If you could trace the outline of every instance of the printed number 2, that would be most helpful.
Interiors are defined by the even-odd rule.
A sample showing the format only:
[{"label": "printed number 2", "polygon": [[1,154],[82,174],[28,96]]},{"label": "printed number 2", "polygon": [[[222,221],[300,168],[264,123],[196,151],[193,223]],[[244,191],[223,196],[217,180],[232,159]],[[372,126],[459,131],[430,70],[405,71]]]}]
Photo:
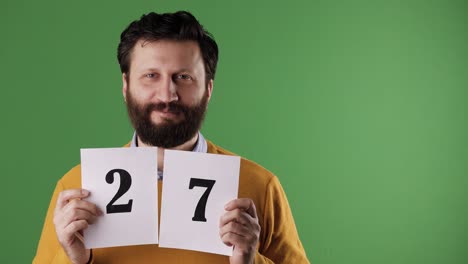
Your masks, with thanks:
[{"label": "printed number 2", "polygon": [[110,202],[107,204],[106,209],[107,214],[116,213],[124,213],[131,212],[132,208],[133,199],[130,199],[127,204],[114,204],[120,197],[128,191],[132,183],[131,176],[128,172],[122,169],[113,169],[107,173],[106,178],[105,177],[107,183],[112,184],[114,181],[114,173],[118,173],[120,176],[120,184],[119,188],[117,192]]},{"label": "printed number 2", "polygon": [[214,180],[203,179],[195,178],[191,178],[190,181],[189,185],[189,189],[193,189],[195,186],[199,187],[203,187],[207,188],[201,197],[196,207],[194,215],[192,219],[194,221],[206,222],[207,221],[205,217],[205,211],[208,198],[209,195],[216,181]]}]

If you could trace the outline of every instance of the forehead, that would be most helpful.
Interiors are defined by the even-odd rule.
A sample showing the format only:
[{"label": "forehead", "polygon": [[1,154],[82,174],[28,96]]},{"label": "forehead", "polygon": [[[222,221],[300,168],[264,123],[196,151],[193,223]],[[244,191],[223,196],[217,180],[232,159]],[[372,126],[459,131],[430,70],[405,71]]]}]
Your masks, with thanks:
[{"label": "forehead", "polygon": [[188,70],[196,70],[201,67],[203,71],[204,66],[203,61],[198,43],[194,41],[185,41],[163,40],[152,41],[140,40],[135,44],[130,57],[130,70],[141,71],[150,68],[162,69],[179,70],[183,69]]}]

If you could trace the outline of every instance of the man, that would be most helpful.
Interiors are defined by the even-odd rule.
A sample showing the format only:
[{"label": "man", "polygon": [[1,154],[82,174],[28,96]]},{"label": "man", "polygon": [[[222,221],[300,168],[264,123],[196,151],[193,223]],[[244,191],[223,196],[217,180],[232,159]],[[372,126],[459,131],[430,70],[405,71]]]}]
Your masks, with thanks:
[{"label": "man", "polygon": [[[277,178],[264,168],[246,159],[241,159],[239,186],[239,199],[231,200],[225,207],[226,212],[219,221],[219,237],[226,245],[233,246],[233,253],[231,257],[194,251],[160,248],[156,245],[147,245],[94,249],[85,249],[79,235],[103,213],[97,206],[83,199],[91,195],[89,191],[81,189],[81,169],[79,165],[72,169],[58,182],[49,207],[34,263],[232,263],[309,263],[298,236],[286,197]],[[231,153],[204,139],[199,131],[212,94],[218,56],[218,45],[189,12],[177,12],[165,14],[150,13],[133,22],[122,32],[118,52],[118,60],[122,71],[123,95],[131,122],[136,132],[127,147],[158,146],[158,173],[161,180],[163,176],[164,149],[171,149],[230,155]],[[161,195],[162,181],[158,180],[158,186]]]}]

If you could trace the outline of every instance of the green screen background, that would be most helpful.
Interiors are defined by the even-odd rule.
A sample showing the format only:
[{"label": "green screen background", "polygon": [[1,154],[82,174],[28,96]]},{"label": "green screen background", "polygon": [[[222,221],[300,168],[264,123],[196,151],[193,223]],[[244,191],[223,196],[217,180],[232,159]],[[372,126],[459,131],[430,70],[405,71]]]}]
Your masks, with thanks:
[{"label": "green screen background", "polygon": [[214,36],[220,47],[220,59],[212,99],[203,132],[207,138],[226,148],[261,164],[277,174],[287,194],[303,244],[311,263],[468,263],[468,139],[467,111],[468,65],[468,5],[466,1],[221,1],[34,1],[8,0],[0,2],[0,55],[2,159],[1,263],[29,263],[34,256],[49,200],[57,179],[79,162],[79,149],[83,147],[118,147],[130,141],[132,130],[127,119],[121,92],[121,77],[116,58],[116,50],[120,33],[129,22],[150,11],[165,12],[182,9],[191,11]]}]

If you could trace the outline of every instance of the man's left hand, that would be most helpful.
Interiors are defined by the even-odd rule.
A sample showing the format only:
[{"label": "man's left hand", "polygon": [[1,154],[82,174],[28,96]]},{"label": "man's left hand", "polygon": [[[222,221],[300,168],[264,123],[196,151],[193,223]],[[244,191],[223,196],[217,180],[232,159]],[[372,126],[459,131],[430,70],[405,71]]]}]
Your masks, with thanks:
[{"label": "man's left hand", "polygon": [[259,224],[255,204],[251,199],[245,198],[239,198],[231,201],[225,205],[225,210],[227,211],[220,219],[220,237],[225,244],[229,246],[234,246],[233,254],[230,258],[230,264],[249,264],[254,263],[254,259],[261,228]]}]

